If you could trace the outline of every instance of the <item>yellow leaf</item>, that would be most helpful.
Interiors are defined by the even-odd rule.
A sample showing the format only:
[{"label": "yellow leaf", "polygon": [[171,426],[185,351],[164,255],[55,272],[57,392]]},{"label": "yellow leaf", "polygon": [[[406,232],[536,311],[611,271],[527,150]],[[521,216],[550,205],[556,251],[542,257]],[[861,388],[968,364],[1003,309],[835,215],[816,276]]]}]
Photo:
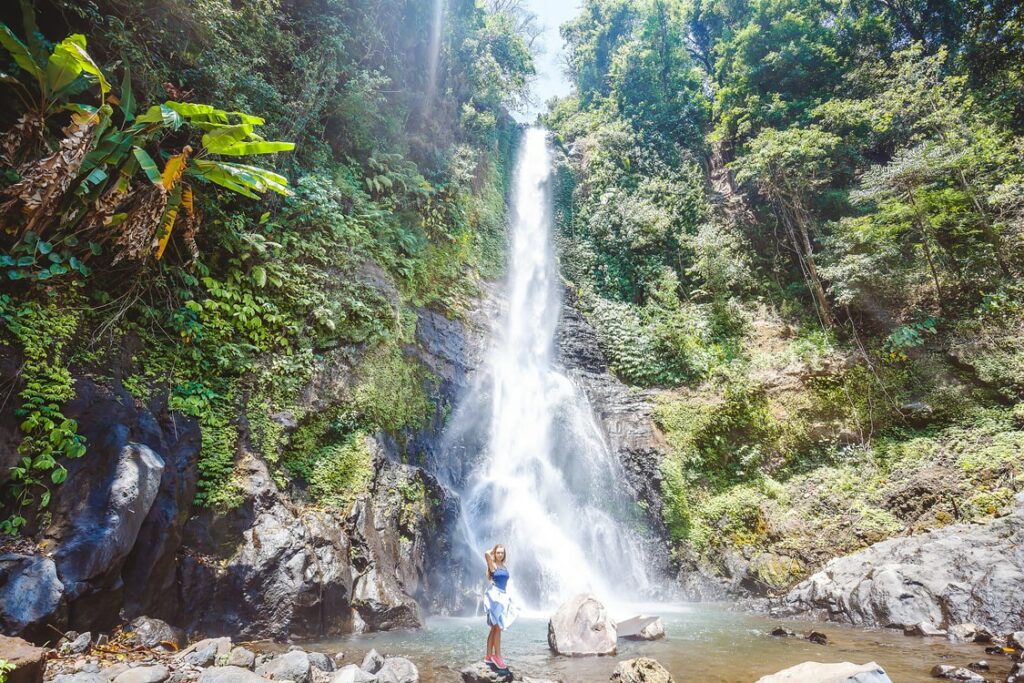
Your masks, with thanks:
[{"label": "yellow leaf", "polygon": [[190,146],[186,146],[181,153],[170,158],[167,162],[162,174],[162,183],[165,189],[171,191],[180,179],[186,167],[188,156],[192,150]]},{"label": "yellow leaf", "polygon": [[189,218],[193,219],[195,215],[193,198],[193,194],[191,189],[188,185],[183,186],[181,202],[182,206],[184,207]]}]

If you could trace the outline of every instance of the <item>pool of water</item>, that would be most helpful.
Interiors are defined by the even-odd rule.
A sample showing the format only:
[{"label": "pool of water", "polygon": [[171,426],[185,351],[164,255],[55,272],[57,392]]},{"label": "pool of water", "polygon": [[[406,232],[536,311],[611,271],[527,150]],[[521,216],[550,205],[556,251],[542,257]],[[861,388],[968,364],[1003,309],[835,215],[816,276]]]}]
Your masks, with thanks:
[{"label": "pool of water", "polygon": [[[506,663],[527,675],[551,677],[569,683],[596,683],[607,681],[618,661],[641,656],[655,658],[672,673],[678,683],[691,682],[724,683],[752,683],[762,676],[805,661],[865,663],[874,660],[883,666],[895,683],[935,682],[928,673],[935,664],[943,663],[961,666],[984,658],[993,669],[985,675],[991,682],[1004,680],[1011,667],[1007,657],[985,654],[983,645],[952,643],[943,638],[906,637],[899,632],[848,627],[840,625],[777,619],[736,611],[721,605],[642,606],[633,613],[659,614],[665,623],[666,639],[652,642],[619,641],[618,655],[607,657],[567,658],[553,656],[547,645],[547,619],[539,615],[522,617],[503,635],[502,648]],[[403,655],[415,662],[425,683],[453,683],[459,681],[459,669],[482,657],[487,631],[483,618],[436,618],[429,619],[422,630],[366,634],[308,644],[308,648],[332,653],[345,652],[345,661],[358,663],[372,647],[384,655]],[[768,633],[780,623],[799,634],[814,629],[828,635],[829,645],[817,645],[800,639],[772,637]]]}]

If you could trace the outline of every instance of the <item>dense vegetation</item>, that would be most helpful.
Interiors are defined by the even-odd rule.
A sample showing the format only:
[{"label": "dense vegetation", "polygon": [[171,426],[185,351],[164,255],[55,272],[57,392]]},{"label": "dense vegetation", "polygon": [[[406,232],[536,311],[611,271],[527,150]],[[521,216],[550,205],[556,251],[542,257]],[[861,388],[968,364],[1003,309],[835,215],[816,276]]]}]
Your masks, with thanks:
[{"label": "dense vegetation", "polygon": [[[199,419],[202,437],[198,504],[229,507],[239,503],[234,471],[241,453],[254,452],[266,461],[281,484],[323,505],[344,505],[369,482],[370,462],[364,435],[381,430],[398,436],[442,414],[432,397],[434,381],[413,353],[418,311],[426,307],[457,317],[480,275],[495,276],[503,266],[503,200],[514,127],[505,109],[522,98],[533,68],[527,42],[530,27],[512,3],[487,7],[469,0],[441,3],[400,0],[173,0],[25,1],[3,8],[0,36],[4,106],[0,113],[0,276],[0,340],[22,369],[14,391],[21,436],[15,468],[3,471],[3,533],[34,526],[73,459],[90,449],[60,407],[73,395],[75,379],[89,377],[160,411],[177,411]],[[295,421],[298,429],[286,437],[282,423]],[[305,389],[315,381],[320,391],[313,401]]]},{"label": "dense vegetation", "polygon": [[617,372],[627,382],[657,389],[657,417],[672,449],[663,466],[666,517],[678,558],[734,575],[738,557],[756,586],[778,590],[829,557],[905,531],[1004,512],[1024,466],[1024,289],[1024,14],[1019,3],[898,0],[751,0],[585,0],[580,16],[562,28],[575,94],[551,103],[546,119],[566,153],[558,178],[558,230],[565,275],[577,291]]}]

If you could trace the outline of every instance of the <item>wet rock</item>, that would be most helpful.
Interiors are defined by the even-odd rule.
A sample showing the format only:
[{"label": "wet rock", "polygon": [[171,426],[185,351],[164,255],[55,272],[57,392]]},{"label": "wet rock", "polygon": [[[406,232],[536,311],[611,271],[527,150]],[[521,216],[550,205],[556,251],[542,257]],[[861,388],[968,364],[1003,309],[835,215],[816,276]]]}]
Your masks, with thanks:
[{"label": "wet rock", "polygon": [[419,683],[419,675],[417,667],[408,659],[401,657],[387,657],[376,675],[376,679],[378,683]]},{"label": "wet rock", "polygon": [[664,624],[661,618],[657,617],[648,623],[644,625],[638,630],[632,633],[624,633],[623,626],[626,622],[616,624],[618,637],[630,640],[646,640],[648,641],[661,639],[665,637],[665,633]]},{"label": "wet rock", "polygon": [[460,672],[462,683],[509,683],[514,680],[513,675],[509,670],[499,670],[488,665],[482,662],[477,662],[463,668]]},{"label": "wet rock", "polygon": [[42,683],[46,667],[47,655],[47,649],[34,646],[22,639],[0,635],[0,656],[15,666],[14,670],[7,674],[7,683]]},{"label": "wet rock", "polygon": [[53,633],[46,627],[46,623],[62,623],[65,617],[66,607],[63,598],[64,586],[58,578],[54,562],[48,557],[11,553],[0,555],[0,631],[7,634],[41,642],[49,639]]},{"label": "wet rock", "polygon": [[790,629],[780,626],[778,626],[771,631],[770,634],[775,637],[795,637],[796,633]]},{"label": "wet rock", "polygon": [[815,631],[811,631],[804,635],[804,639],[810,642],[821,645],[827,645],[829,641],[827,635],[823,633]]},{"label": "wet rock", "polygon": [[761,678],[756,683],[893,683],[881,666],[874,662],[858,665],[849,662],[833,663],[806,662]]},{"label": "wet rock", "polygon": [[923,622],[938,625],[972,623],[994,632],[1005,632],[1019,625],[1020,614],[1024,613],[1024,494],[1018,494],[1016,506],[1012,514],[985,524],[960,524],[909,537],[892,538],[848,556],[832,560],[819,572],[797,586],[782,600],[781,607],[788,613],[811,613],[858,625],[905,628]]},{"label": "wet rock", "polygon": [[674,679],[668,671],[655,660],[643,657],[622,661],[617,665],[610,678],[611,683],[674,683]]},{"label": "wet rock", "polygon": [[114,678],[112,683],[161,683],[170,677],[170,672],[165,666],[159,665],[153,666],[145,666],[128,669]]},{"label": "wet rock", "polygon": [[974,683],[984,683],[986,678],[966,668],[947,665],[936,665],[931,671],[932,677],[959,681],[966,681]]},{"label": "wet rock", "polygon": [[308,655],[300,650],[294,650],[278,656],[256,668],[256,674],[265,678],[276,680],[289,680],[295,683],[308,683],[311,675],[311,665]]},{"label": "wet rock", "polygon": [[1024,683],[1024,663],[1017,663],[1008,676],[1006,683]]},{"label": "wet rock", "polygon": [[989,664],[984,660],[980,660],[978,661],[969,663],[967,667],[969,669],[978,672],[991,670]]},{"label": "wet rock", "polygon": [[615,655],[617,634],[615,626],[603,604],[590,594],[580,594],[562,604],[549,621],[548,630],[548,642],[550,649],[558,654],[572,656],[595,655]]},{"label": "wet rock", "polygon": [[155,648],[169,645],[172,650],[180,650],[186,641],[183,630],[172,626],[161,620],[142,616],[133,620],[129,625],[130,633],[129,642],[133,644],[148,648]]},{"label": "wet rock", "polygon": [[235,647],[230,651],[227,665],[248,669],[252,669],[255,663],[255,654],[250,650],[244,647]]},{"label": "wet rock", "polygon": [[333,674],[330,679],[330,683],[371,683],[377,680],[376,676],[372,673],[364,671],[358,666],[354,664],[350,664],[343,667]]},{"label": "wet rock", "polygon": [[1024,650],[1024,631],[1015,631],[1006,635],[1005,638],[1007,646],[1019,650]]},{"label": "wet rock", "polygon": [[938,628],[930,622],[925,621],[905,627],[903,631],[905,636],[934,637],[947,636],[947,631]]},{"label": "wet rock", "polygon": [[198,683],[266,683],[266,679],[246,669],[232,666],[225,666],[223,667],[213,667],[205,669],[198,678]]},{"label": "wet rock", "polygon": [[948,635],[951,640],[963,642],[990,643],[994,637],[989,631],[974,624],[967,623],[954,625],[947,629]]},{"label": "wet rock", "polygon": [[384,663],[384,657],[378,653],[375,649],[371,649],[364,657],[360,667],[363,671],[371,674],[375,674],[380,670]]}]

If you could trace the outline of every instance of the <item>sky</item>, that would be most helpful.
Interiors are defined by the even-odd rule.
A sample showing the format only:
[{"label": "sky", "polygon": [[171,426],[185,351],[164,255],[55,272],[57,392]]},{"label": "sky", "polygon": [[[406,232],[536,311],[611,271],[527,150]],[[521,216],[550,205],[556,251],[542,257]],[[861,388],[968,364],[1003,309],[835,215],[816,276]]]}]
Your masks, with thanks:
[{"label": "sky", "polygon": [[569,94],[571,86],[563,72],[563,44],[558,29],[560,25],[576,15],[579,8],[579,0],[528,0],[531,9],[538,17],[540,24],[546,28],[542,37],[544,52],[536,61],[536,69],[538,76],[533,88],[534,105],[524,116],[516,117],[531,120],[540,112],[544,110],[544,103],[552,96]]}]

